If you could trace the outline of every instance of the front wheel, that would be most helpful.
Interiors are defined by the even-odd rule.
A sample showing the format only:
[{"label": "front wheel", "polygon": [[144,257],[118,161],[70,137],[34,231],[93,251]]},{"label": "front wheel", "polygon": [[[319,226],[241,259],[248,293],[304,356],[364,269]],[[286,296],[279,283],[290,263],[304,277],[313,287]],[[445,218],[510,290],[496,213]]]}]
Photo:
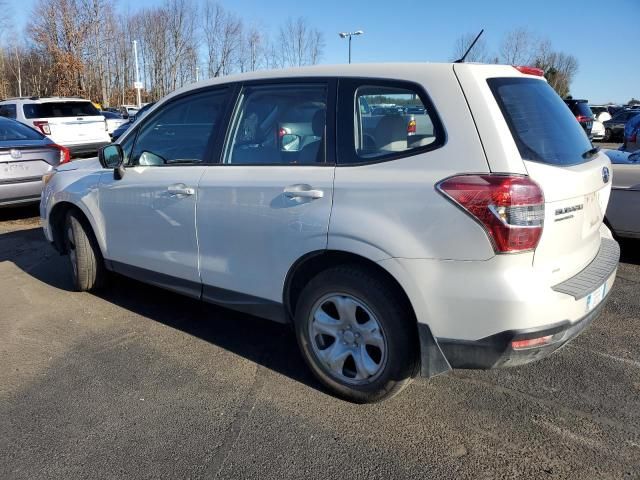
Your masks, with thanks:
[{"label": "front wheel", "polygon": [[606,127],[603,140],[604,142],[608,142],[612,140],[612,133],[611,129],[607,128]]},{"label": "front wheel", "polygon": [[415,321],[409,313],[409,308],[391,285],[375,273],[355,266],[344,266],[330,269],[319,274],[304,288],[298,301],[295,316],[296,337],[305,360],[318,379],[340,397],[359,403],[377,402],[394,396],[407,386],[418,371],[418,343]]},{"label": "front wheel", "polygon": [[71,265],[74,287],[77,291],[88,291],[96,289],[103,285],[105,276],[103,259],[101,253],[91,229],[83,218],[75,212],[69,212],[66,217],[65,222],[65,233],[64,237],[65,243],[65,249],[69,257]]}]

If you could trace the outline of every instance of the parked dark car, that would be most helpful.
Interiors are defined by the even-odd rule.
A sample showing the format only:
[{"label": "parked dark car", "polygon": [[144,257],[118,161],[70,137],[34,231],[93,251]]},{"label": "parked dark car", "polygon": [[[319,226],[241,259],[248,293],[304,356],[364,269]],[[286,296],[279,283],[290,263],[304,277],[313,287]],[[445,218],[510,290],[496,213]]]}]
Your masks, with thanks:
[{"label": "parked dark car", "polygon": [[42,177],[55,167],[70,160],[70,152],[67,148],[58,145],[41,133],[30,127],[11,119],[0,117],[0,207],[4,206],[29,203],[39,201],[43,186]]},{"label": "parked dark car", "polygon": [[128,121],[117,128],[111,134],[113,141],[117,140],[121,135],[125,133],[128,129],[137,119],[142,118],[155,103],[155,102],[146,105],[141,108],[135,115],[131,115],[128,117]]},{"label": "parked dark car", "polygon": [[640,109],[626,110],[627,109],[617,112],[610,120],[603,122],[605,129],[605,134],[604,141],[620,140],[623,136],[626,122],[640,113]]},{"label": "parked dark car", "polygon": [[593,114],[590,107],[589,108],[588,100],[582,99],[565,98],[564,100],[567,105],[587,134],[590,139],[592,138]]}]

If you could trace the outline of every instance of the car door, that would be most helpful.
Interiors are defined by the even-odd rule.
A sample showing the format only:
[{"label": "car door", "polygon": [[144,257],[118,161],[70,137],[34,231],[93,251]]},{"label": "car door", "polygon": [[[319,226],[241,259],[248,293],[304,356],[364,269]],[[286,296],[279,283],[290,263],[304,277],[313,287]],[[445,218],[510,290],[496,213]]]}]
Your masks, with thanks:
[{"label": "car door", "polygon": [[229,95],[226,87],[187,94],[166,102],[144,119],[140,126],[124,139],[123,148],[127,157],[124,177],[115,180],[113,172],[104,173],[101,179],[99,197],[100,207],[103,217],[107,258],[115,271],[195,296],[200,295],[200,279],[198,271],[198,243],[195,229],[196,199],[198,183],[211,156]]},{"label": "car door", "polygon": [[198,191],[197,225],[200,248],[200,267],[204,299],[250,312],[257,306],[261,315],[276,319],[281,309],[283,287],[287,273],[296,260],[308,253],[326,249],[333,190],[335,117],[335,80],[297,80],[286,83],[245,84],[239,93],[226,142],[218,165],[206,167]]}]

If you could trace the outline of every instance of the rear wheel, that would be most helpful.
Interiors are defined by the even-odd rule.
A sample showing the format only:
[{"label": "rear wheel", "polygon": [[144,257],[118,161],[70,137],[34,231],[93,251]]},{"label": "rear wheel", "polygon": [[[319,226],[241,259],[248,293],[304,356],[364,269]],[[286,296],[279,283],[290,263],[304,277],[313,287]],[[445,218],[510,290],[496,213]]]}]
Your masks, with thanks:
[{"label": "rear wheel", "polygon": [[354,402],[363,403],[377,402],[394,396],[407,386],[418,371],[417,336],[415,324],[406,305],[395,292],[393,287],[373,273],[355,266],[346,266],[329,269],[319,274],[302,290],[296,309],[295,318],[296,336],[305,360],[319,380],[339,396]]},{"label": "rear wheel", "polygon": [[612,140],[612,134],[611,129],[607,128],[606,128],[603,140],[604,142],[608,142]]},{"label": "rear wheel", "polygon": [[74,285],[74,288],[79,291],[89,291],[103,286],[105,274],[103,258],[91,229],[80,215],[72,211],[67,214],[65,221],[64,232],[65,248],[70,260]]}]

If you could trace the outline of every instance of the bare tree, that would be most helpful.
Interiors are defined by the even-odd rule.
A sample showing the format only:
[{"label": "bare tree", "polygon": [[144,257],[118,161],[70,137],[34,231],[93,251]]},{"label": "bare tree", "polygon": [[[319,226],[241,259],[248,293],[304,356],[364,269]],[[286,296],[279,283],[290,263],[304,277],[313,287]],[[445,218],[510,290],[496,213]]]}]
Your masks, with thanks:
[{"label": "bare tree", "polygon": [[509,65],[529,65],[534,62],[539,43],[533,34],[525,28],[518,28],[507,33],[500,44],[499,53],[500,62]]},{"label": "bare tree", "polygon": [[568,95],[570,91],[570,86],[573,79],[578,70],[578,61],[574,56],[562,52],[554,51],[549,41],[542,41],[539,46],[535,61],[535,66],[542,69],[546,78],[549,83],[560,96],[564,97]]},{"label": "bare tree", "polygon": [[[494,63],[494,59],[490,56],[485,39],[481,36],[469,53],[466,58],[466,62]],[[455,43],[452,61],[460,59],[468,49],[476,37],[478,33],[468,33],[458,37]]]},{"label": "bare tree", "polygon": [[291,66],[299,66],[317,64],[322,56],[324,45],[323,34],[315,28],[310,27],[306,19],[301,16],[296,19],[289,18],[280,28],[279,33],[279,43],[281,55],[281,64]]},{"label": "bare tree", "polygon": [[230,74],[236,62],[238,53],[242,42],[242,37],[243,25],[241,19],[230,13],[225,11],[223,7],[211,0],[204,0],[204,6],[202,14],[202,26],[207,52],[208,73],[210,77],[215,77]]}]

